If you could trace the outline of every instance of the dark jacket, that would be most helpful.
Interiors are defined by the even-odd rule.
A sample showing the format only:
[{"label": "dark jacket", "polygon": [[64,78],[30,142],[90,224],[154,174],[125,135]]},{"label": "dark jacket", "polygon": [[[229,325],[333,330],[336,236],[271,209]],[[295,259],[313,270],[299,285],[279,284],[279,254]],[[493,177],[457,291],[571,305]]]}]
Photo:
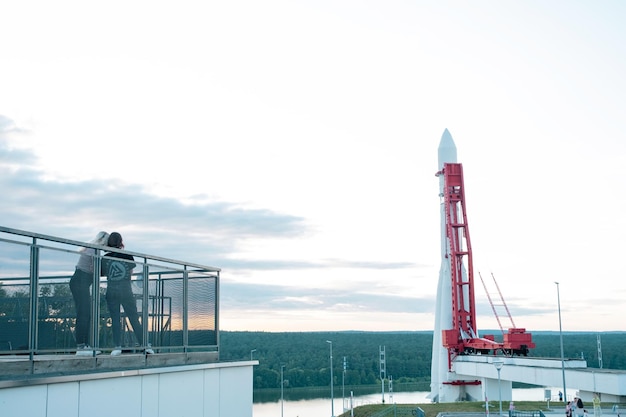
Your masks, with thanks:
[{"label": "dark jacket", "polygon": [[130,281],[132,272],[136,265],[136,264],[132,255],[115,252],[107,252],[102,259],[101,271],[101,275],[106,276],[109,284],[122,281]]}]

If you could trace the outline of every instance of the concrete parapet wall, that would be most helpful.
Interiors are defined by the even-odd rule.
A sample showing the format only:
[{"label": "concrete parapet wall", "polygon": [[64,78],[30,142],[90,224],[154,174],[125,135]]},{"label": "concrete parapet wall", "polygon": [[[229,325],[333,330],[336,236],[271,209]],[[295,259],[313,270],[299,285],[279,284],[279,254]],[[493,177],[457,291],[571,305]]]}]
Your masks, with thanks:
[{"label": "concrete parapet wall", "polygon": [[242,362],[201,364],[134,370],[27,379],[14,382],[13,386],[0,388],[0,410],[2,416],[59,417],[108,417],[113,416],[130,417],[176,416],[197,417],[252,417],[253,390],[252,385],[254,361]]}]

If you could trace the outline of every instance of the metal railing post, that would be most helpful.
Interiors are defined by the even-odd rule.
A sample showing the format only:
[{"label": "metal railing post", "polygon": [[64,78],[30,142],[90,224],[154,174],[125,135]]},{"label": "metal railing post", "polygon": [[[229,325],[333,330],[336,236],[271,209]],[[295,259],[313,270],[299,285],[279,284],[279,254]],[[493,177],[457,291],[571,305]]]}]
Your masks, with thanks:
[{"label": "metal railing post", "polygon": [[143,286],[142,297],[142,329],[143,333],[142,338],[144,347],[148,346],[150,342],[148,337],[149,309],[149,268],[146,257],[144,260],[142,271],[142,281]]},{"label": "metal railing post", "polygon": [[34,353],[38,347],[38,289],[39,267],[39,248],[36,244],[38,239],[33,238],[33,242],[30,248],[30,289],[29,293],[30,299],[29,322],[29,339],[28,343],[30,360],[32,361],[34,357]]},{"label": "metal railing post", "polygon": [[187,353],[189,344],[188,335],[188,319],[189,315],[188,308],[189,305],[188,300],[188,274],[187,265],[185,265],[183,272],[183,349]]},{"label": "metal railing post", "polygon": [[214,288],[215,290],[214,322],[215,329],[216,339],[215,343],[218,348],[218,358],[219,356],[220,337],[219,328],[219,322],[220,300],[220,275],[219,270],[213,279],[215,284]]},{"label": "metal railing post", "polygon": [[93,261],[94,269],[93,267],[92,288],[92,309],[91,326],[92,346],[94,346],[94,357],[95,355],[95,349],[100,346],[99,334],[100,326],[100,313],[101,311],[100,294],[101,259],[100,250],[96,249]]}]

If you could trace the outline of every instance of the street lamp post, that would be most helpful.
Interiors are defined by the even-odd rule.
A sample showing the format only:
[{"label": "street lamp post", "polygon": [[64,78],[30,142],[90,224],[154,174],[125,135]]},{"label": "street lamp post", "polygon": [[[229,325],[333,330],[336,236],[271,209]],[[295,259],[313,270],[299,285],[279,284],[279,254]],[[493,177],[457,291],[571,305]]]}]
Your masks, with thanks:
[{"label": "street lamp post", "polygon": [[560,299],[559,282],[554,281],[557,287],[558,314],[559,316],[559,321],[560,343],[562,372],[563,388],[563,396],[565,403],[567,403],[566,382],[565,376],[564,361],[564,353],[563,340],[562,329],[561,316]]},{"label": "street lamp post", "polygon": [[257,351],[257,349],[252,349],[250,352],[250,360],[253,360],[253,352]]},{"label": "street lamp post", "polygon": [[283,413],[284,399],[283,391],[284,383],[283,370],[285,366],[286,365],[281,365],[281,417],[283,417]]},{"label": "street lamp post", "polygon": [[344,412],[346,411],[345,402],[345,377],[347,364],[346,363],[346,358],[344,355],[343,360],[343,364],[342,383],[342,411]]},{"label": "street lamp post", "polygon": [[486,412],[485,413],[487,417],[489,417],[489,408],[488,397],[488,393],[487,378],[485,378],[485,388],[484,386],[485,394],[485,408]]},{"label": "street lamp post", "polygon": [[501,385],[500,372],[504,364],[503,360],[495,360],[494,359],[493,364],[496,368],[498,373],[498,378],[499,398],[499,415],[502,416],[502,404],[501,389]]},{"label": "street lamp post", "polygon": [[327,340],[326,342],[329,343],[330,347],[330,374],[331,394],[331,417],[334,417],[334,402],[333,371],[333,366],[332,345],[332,341]]}]

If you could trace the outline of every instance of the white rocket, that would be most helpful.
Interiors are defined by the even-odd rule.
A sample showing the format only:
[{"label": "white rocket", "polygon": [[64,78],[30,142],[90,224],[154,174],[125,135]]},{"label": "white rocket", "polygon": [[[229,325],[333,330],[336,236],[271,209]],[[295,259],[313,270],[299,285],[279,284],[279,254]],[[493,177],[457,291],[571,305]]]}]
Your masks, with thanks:
[{"label": "white rocket", "polygon": [[[444,383],[456,379],[453,374],[449,372],[448,351],[442,344],[442,330],[453,329],[451,269],[451,260],[447,255],[450,251],[450,243],[446,234],[446,226],[444,198],[444,176],[439,174],[440,203],[441,263],[437,292],[432,353],[431,378],[431,390],[429,396],[432,402],[449,402],[457,400],[459,393],[458,387]],[[457,163],[457,150],[451,134],[446,128],[441,138],[438,149],[438,172],[442,171],[445,163]]]}]

